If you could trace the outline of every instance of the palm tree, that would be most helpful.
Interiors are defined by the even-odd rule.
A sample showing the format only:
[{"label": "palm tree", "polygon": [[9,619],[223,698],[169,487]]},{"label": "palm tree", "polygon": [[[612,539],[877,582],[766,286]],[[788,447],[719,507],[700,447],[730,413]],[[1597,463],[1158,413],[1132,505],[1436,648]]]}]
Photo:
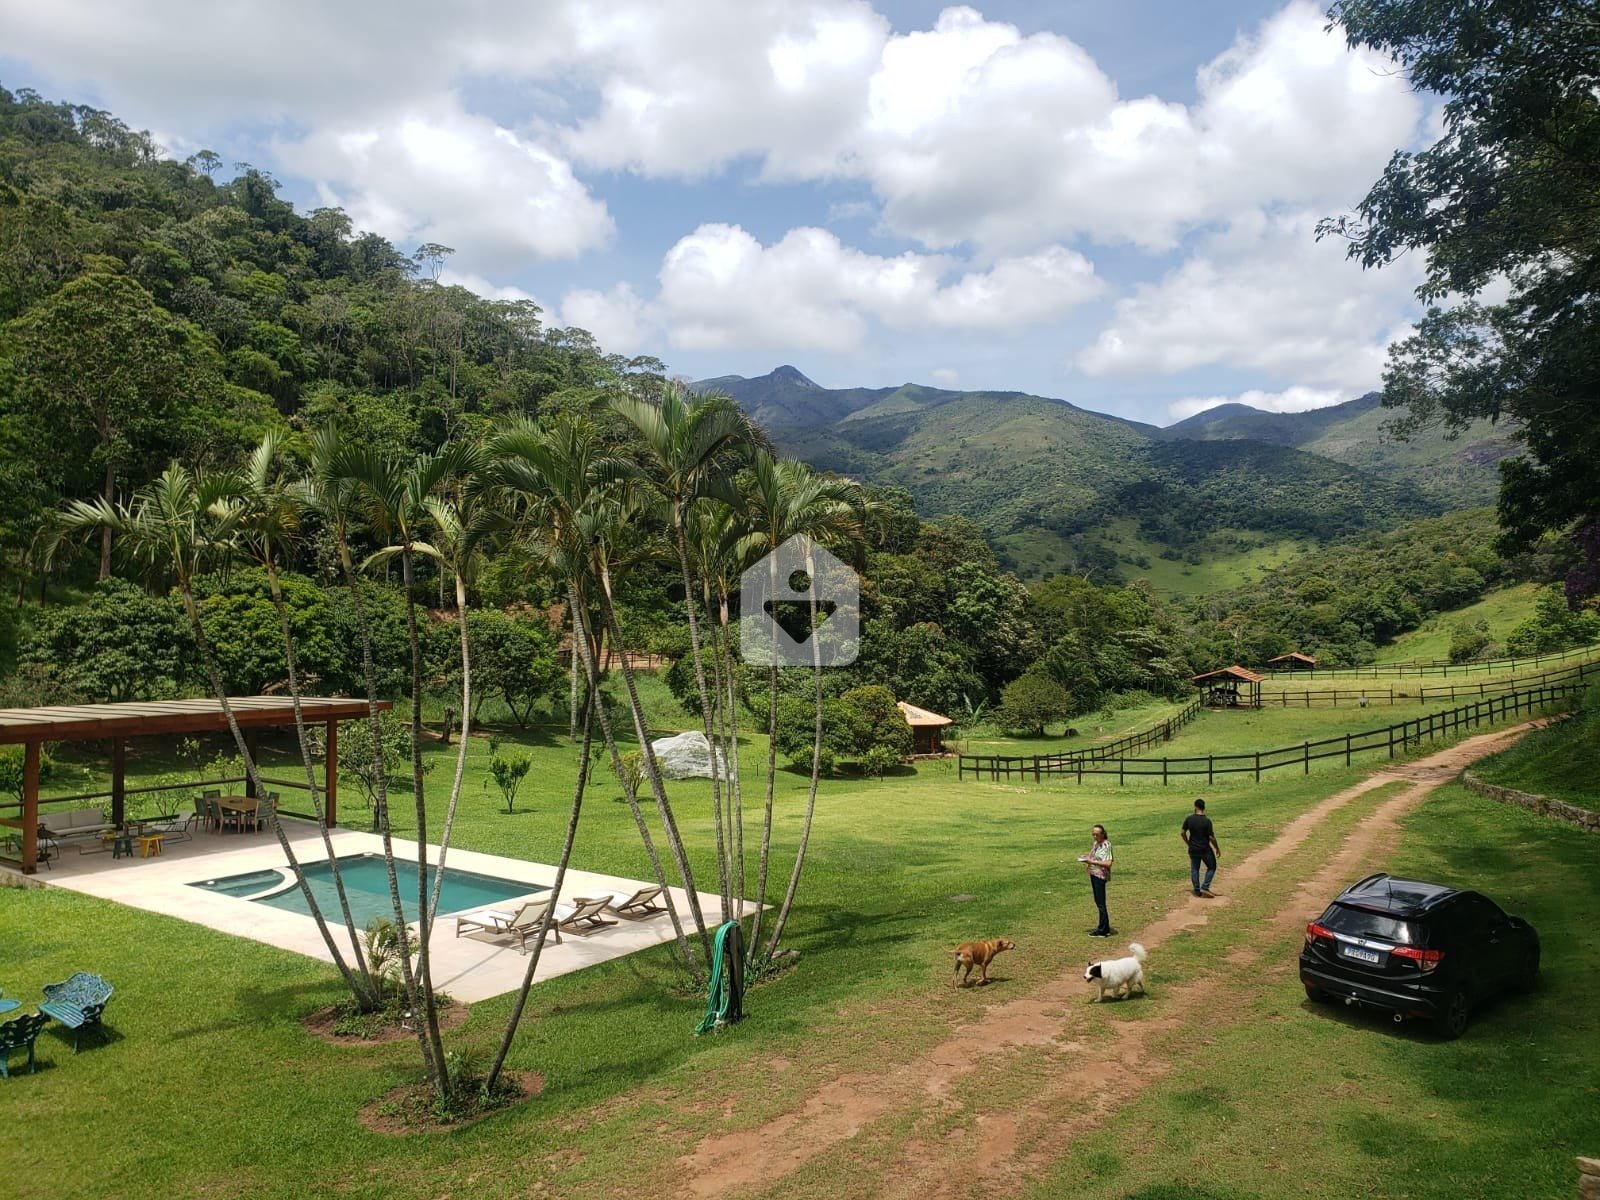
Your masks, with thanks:
[{"label": "palm tree", "polygon": [[[433,923],[444,879],[445,864],[462,787],[470,734],[472,707],[472,671],[468,616],[468,591],[481,564],[484,542],[506,527],[505,516],[486,480],[487,456],[479,446],[464,446],[457,457],[455,478],[449,482],[448,493],[427,495],[421,500],[433,532],[431,540],[413,542],[412,552],[435,561],[443,575],[447,570],[454,582],[461,665],[461,725],[455,769],[441,833],[434,887],[428,906],[428,922]],[[403,549],[392,545],[369,557],[368,563],[380,562]]]},{"label": "palm tree", "polygon": [[287,681],[295,718],[295,727],[309,792],[357,970],[365,985],[365,996],[358,996],[362,1009],[374,1009],[382,1004],[383,987],[370,971],[364,951],[365,940],[352,915],[339,862],[333,847],[303,712],[296,646],[281,588],[280,562],[299,537],[301,515],[308,499],[303,486],[288,479],[278,468],[284,438],[276,431],[269,431],[251,454],[239,479],[238,494],[228,502],[239,532],[238,549],[263,568],[278,619],[286,657]]},{"label": "palm tree", "polygon": [[[747,546],[752,557],[767,557],[771,571],[777,570],[772,554],[793,537],[804,536],[826,545],[843,546],[859,541],[864,530],[864,498],[858,484],[818,474],[802,463],[758,454],[743,480],[744,508],[749,527]],[[759,937],[769,873],[775,780],[778,668],[775,662],[768,667],[768,743],[766,789],[756,892],[758,906],[749,942],[750,969],[759,973],[774,957],[796,893],[809,841],[819,780],[823,734],[822,680],[817,628],[814,562],[807,561],[811,578],[810,617],[815,716],[813,753],[806,811],[788,887],[767,944],[761,947]]]},{"label": "palm tree", "polygon": [[[443,484],[473,467],[473,451],[460,444],[449,445],[439,452],[405,460],[378,453],[366,447],[344,447],[330,464],[330,469],[353,484],[352,498],[363,512],[370,528],[389,545],[367,562],[380,561],[395,553],[401,561],[411,670],[410,732],[417,850],[417,944],[414,974],[409,955],[402,946],[401,965],[413,1011],[423,1014],[417,1026],[418,1039],[431,1082],[438,1096],[449,1097],[449,1086],[431,976],[431,942],[432,916],[427,886],[428,842],[424,769],[421,755],[423,662],[416,612],[415,561],[428,513],[427,501]],[[382,827],[392,902],[402,939],[409,937],[398,889],[386,810]],[[375,744],[382,745],[378,730],[374,729]]]},{"label": "palm tree", "polygon": [[[618,501],[630,465],[603,449],[594,427],[587,419],[562,414],[545,429],[525,422],[506,427],[490,441],[499,483],[520,501],[522,526],[531,550],[567,585],[569,612],[574,625],[573,654],[582,656],[585,677],[602,736],[659,884],[667,886],[666,874],[638,801],[632,775],[624,767],[609,713],[599,694],[600,681],[592,614],[599,610],[603,624],[620,646],[610,601],[611,572],[619,544],[630,525]],[[696,930],[709,955],[709,936],[701,916],[688,861],[651,753],[636,690],[623,655],[624,680],[629,684],[630,704],[662,826],[688,898]],[[699,978],[671,893],[667,891],[668,910],[681,958],[692,977]]]},{"label": "palm tree", "polygon": [[[173,462],[154,482],[138,490],[128,504],[112,504],[103,498],[71,502],[59,518],[63,533],[113,532],[118,554],[145,575],[171,579],[179,593],[215,697],[219,702],[254,791],[263,791],[256,763],[232,709],[213,650],[202,623],[193,589],[195,579],[213,566],[223,564],[237,552],[247,489],[239,477],[224,473],[192,473]],[[283,828],[275,823],[274,830],[332,960],[358,1003],[369,1004],[372,983],[359,952],[357,972],[346,963]]]},{"label": "palm tree", "polygon": [[730,870],[723,823],[719,757],[726,761],[726,748],[718,739],[706,680],[689,549],[688,528],[694,504],[717,491],[729,496],[728,481],[754,440],[751,424],[729,395],[709,392],[693,398],[674,385],[664,385],[658,404],[627,395],[614,398],[611,405],[633,425],[642,440],[648,481],[666,505],[670,532],[680,569],[692,659],[705,734],[712,747],[711,778],[720,892],[725,916],[731,909]]}]

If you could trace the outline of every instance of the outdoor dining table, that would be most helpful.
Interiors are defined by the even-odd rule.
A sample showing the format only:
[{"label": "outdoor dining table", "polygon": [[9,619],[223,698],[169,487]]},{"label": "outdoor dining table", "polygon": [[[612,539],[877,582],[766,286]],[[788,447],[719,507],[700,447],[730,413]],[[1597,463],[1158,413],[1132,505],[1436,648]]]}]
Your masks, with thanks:
[{"label": "outdoor dining table", "polygon": [[258,798],[239,796],[225,796],[217,799],[218,808],[237,813],[243,816],[248,815],[252,817],[257,812]]}]

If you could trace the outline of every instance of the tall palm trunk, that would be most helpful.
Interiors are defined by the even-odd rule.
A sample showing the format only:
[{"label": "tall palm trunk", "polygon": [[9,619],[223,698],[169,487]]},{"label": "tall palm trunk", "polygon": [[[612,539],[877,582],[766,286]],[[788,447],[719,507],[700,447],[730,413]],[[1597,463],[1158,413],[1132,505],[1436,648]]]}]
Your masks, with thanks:
[{"label": "tall palm trunk", "polygon": [[723,825],[720,750],[706,681],[690,563],[681,507],[674,504],[672,516],[674,540],[680,566],[686,616],[690,637],[690,650],[701,711],[703,730],[711,747],[710,763],[713,817],[716,831],[715,848],[719,880],[719,891],[724,917],[731,911],[730,879]]},{"label": "tall palm trunk", "polygon": [[[214,694],[218,700],[243,762],[252,787],[258,794],[263,790],[255,761],[226,694],[214,651],[204,631],[189,581],[183,578],[178,589]],[[346,985],[359,1002],[367,1002],[365,980],[351,969],[344,959],[306,878],[302,867],[280,823],[275,823],[274,828],[278,841],[330,956]]]},{"label": "tall palm trunk", "polygon": [[[672,853],[685,889],[688,905],[707,963],[712,957],[711,937],[703,916],[691,866],[664,786],[647,727],[632,668],[624,654],[619,656],[620,670],[628,696],[632,720],[640,747],[646,777],[651,787],[669,849]],[[603,616],[615,645],[622,646],[622,635],[610,596],[610,581],[602,563],[599,573],[600,579],[599,600]]]},{"label": "tall palm trunk", "polygon": [[431,981],[431,956],[430,947],[432,923],[428,905],[427,876],[427,811],[421,748],[422,722],[422,667],[421,640],[416,615],[414,558],[409,537],[402,541],[401,554],[407,628],[411,662],[411,753],[417,836],[417,939],[415,988],[418,992],[423,1020],[418,1022],[418,1036],[435,1077],[434,1082],[439,1096],[449,1096],[449,1083],[444,1071],[444,1054],[438,1022],[437,1007]]},{"label": "tall palm trunk", "polygon": [[681,958],[692,979],[698,984],[701,976],[689,947],[663,865],[638,800],[634,779],[623,763],[610,717],[599,689],[599,676],[595,652],[588,636],[586,610],[580,610],[575,592],[570,602],[584,636],[574,644],[582,646],[590,703],[594,708],[600,724],[602,737],[653,870],[656,883],[664,888],[663,895]]},{"label": "tall palm trunk", "polygon": [[351,945],[353,960],[366,986],[367,995],[375,1007],[381,995],[381,988],[371,976],[360,934],[352,913],[337,856],[333,846],[320,787],[317,782],[303,710],[296,648],[283,596],[275,556],[263,555],[270,594],[278,617],[285,649],[288,686],[294,713],[296,734],[313,809],[325,851],[341,912]]},{"label": "tall palm trunk", "polygon": [[465,579],[458,571],[455,575],[455,587],[460,638],[460,648],[462,675],[461,714],[457,759],[443,827],[441,833],[436,875],[428,910],[430,928],[434,921],[444,881],[446,861],[464,778],[464,771],[471,726],[472,703],[470,642],[467,618],[467,596]]},{"label": "tall palm trunk", "polygon": [[807,850],[813,821],[820,774],[821,751],[824,733],[820,638],[817,622],[818,607],[815,586],[816,569],[814,556],[808,545],[807,562],[810,633],[814,687],[814,739],[812,763],[806,809],[794,863],[786,893],[764,952],[764,962],[770,962],[776,953],[797,892]]},{"label": "tall palm trunk", "polygon": [[582,745],[567,828],[551,891],[552,903],[546,911],[511,1012],[508,1017],[495,1057],[487,1073],[483,1087],[485,1095],[492,1095],[515,1037],[541,956],[544,943],[554,918],[554,902],[561,894],[578,826],[587,784],[594,722],[595,693],[591,692],[584,708]]},{"label": "tall palm trunk", "polygon": [[[775,796],[776,742],[778,686],[778,667],[775,659],[768,664],[767,749],[762,833],[758,859],[757,884],[754,897],[756,908],[748,945],[747,960],[752,971],[758,971],[764,960],[759,941],[768,885]],[[769,594],[776,595],[777,561],[769,556],[767,563],[769,579]]]}]

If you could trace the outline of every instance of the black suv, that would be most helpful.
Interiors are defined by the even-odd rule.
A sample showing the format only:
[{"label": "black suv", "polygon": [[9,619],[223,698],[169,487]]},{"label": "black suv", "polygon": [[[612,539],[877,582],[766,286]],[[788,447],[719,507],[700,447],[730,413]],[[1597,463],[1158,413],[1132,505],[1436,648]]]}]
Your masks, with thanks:
[{"label": "black suv", "polygon": [[1380,873],[1364,878],[1343,892],[1317,920],[1308,924],[1299,961],[1300,977],[1310,1000],[1364,1005],[1393,1012],[1396,1022],[1408,1017],[1429,1018],[1440,1037],[1457,1038],[1464,1032],[1473,1006],[1504,991],[1530,989],[1537,978],[1541,948],[1537,933],[1524,919],[1509,915],[1481,894],[1431,883],[1396,878]]}]

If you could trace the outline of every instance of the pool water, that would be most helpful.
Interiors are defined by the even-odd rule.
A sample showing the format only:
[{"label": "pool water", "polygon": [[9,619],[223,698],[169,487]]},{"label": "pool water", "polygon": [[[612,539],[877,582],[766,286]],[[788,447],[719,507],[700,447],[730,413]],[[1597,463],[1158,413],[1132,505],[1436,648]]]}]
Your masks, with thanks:
[{"label": "pool water", "polygon": [[[282,910],[310,915],[305,896],[287,867],[256,871],[190,884],[215,894],[250,900]],[[378,854],[363,854],[338,858],[339,872],[356,926],[364,928],[372,917],[394,918],[383,857]],[[451,869],[446,872],[437,912],[457,912],[498,904],[515,897],[534,895],[549,889],[525,882]],[[340,910],[330,863],[323,861],[303,865],[303,870],[320,910],[328,919],[339,920]],[[403,908],[408,921],[416,919],[417,866],[414,862],[396,861],[396,870]],[[427,869],[427,885],[431,893],[438,871],[431,865]]]}]

